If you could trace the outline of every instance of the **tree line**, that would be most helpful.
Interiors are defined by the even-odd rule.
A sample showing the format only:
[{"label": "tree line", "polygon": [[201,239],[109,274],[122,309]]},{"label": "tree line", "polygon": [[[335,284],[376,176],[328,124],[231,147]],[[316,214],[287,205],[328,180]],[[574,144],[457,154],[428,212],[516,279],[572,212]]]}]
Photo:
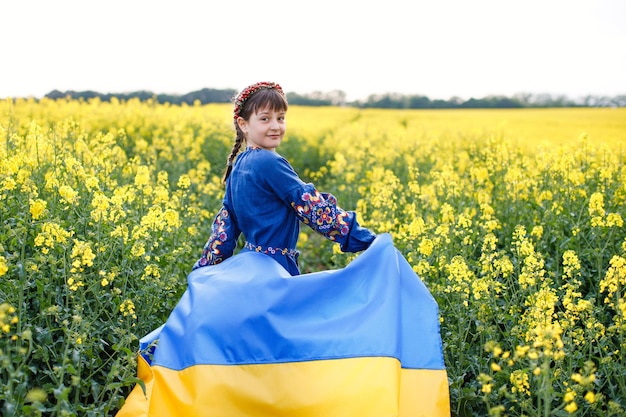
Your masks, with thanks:
[{"label": "tree line", "polygon": [[[494,108],[589,107],[626,107],[626,95],[606,96],[589,95],[575,99],[562,95],[540,94],[517,94],[511,97],[494,95],[481,98],[472,98],[465,100],[458,97],[453,97],[448,100],[432,99],[423,95],[406,95],[397,93],[375,94],[368,96],[365,100],[347,101],[345,92],[338,90],[327,92],[318,91],[305,94],[290,92],[286,93],[289,104],[296,105],[321,106],[346,106],[362,108],[415,109],[449,109]],[[187,104],[230,103],[238,92],[233,89],[217,89],[206,88],[181,95],[167,94],[158,94],[148,91],[139,91],[127,93],[101,93],[93,91],[67,91],[63,92],[55,90],[44,96],[53,99],[89,99],[98,98],[103,101],[109,101],[113,98],[124,101],[137,98],[142,101],[153,100],[160,103],[169,103],[175,105]]]}]

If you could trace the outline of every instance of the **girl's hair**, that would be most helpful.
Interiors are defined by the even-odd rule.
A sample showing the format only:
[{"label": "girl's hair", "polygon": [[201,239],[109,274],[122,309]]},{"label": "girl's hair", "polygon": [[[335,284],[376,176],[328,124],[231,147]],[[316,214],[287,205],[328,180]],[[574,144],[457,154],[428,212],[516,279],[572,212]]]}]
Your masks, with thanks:
[{"label": "girl's hair", "polygon": [[285,95],[280,85],[273,83],[265,82],[261,82],[249,86],[236,96],[234,101],[235,105],[234,112],[234,125],[236,132],[236,136],[234,145],[227,159],[227,164],[223,179],[225,183],[232,170],[233,163],[245,140],[245,136],[237,122],[238,117],[242,117],[244,120],[248,121],[251,115],[260,110],[268,109],[272,111],[287,111],[288,103]]}]

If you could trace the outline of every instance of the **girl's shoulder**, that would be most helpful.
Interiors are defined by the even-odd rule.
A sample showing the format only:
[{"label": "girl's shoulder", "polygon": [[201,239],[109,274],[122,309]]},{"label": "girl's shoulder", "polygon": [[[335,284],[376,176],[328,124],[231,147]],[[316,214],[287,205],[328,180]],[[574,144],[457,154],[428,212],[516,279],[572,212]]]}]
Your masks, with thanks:
[{"label": "girl's shoulder", "polygon": [[256,165],[261,165],[268,168],[272,168],[278,165],[285,165],[290,166],[290,163],[282,156],[277,152],[259,148],[250,148],[246,150],[247,157],[246,158],[252,163]]},{"label": "girl's shoulder", "polygon": [[287,191],[302,184],[302,182],[289,162],[277,152],[258,148],[252,149],[248,148],[242,156],[241,165],[238,166],[238,171],[250,175],[254,176],[256,182],[274,190],[281,196]]}]

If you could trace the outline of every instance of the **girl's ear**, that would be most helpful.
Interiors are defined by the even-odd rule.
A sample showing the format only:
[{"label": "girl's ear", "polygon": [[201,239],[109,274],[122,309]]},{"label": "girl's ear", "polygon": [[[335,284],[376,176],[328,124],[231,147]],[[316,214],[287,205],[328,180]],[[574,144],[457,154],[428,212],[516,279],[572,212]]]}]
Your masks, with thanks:
[{"label": "girl's ear", "polygon": [[248,129],[246,120],[242,117],[238,117],[237,120],[237,124],[244,134],[248,134],[247,129]]}]

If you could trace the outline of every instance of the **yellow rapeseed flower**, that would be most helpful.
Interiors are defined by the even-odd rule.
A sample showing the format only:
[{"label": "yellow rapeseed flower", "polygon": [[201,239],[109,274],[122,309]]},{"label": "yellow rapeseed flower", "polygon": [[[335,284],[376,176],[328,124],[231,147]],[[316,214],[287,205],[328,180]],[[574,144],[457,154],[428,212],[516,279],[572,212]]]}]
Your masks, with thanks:
[{"label": "yellow rapeseed flower", "polygon": [[483,278],[478,278],[471,282],[471,286],[472,294],[475,300],[480,300],[486,298],[484,297],[489,297],[490,291],[498,289],[494,286],[494,282],[491,280]]},{"label": "yellow rapeseed flower", "polygon": [[85,185],[89,191],[93,191],[98,189],[99,187],[99,182],[98,178],[92,175],[90,175],[86,177],[85,181]]},{"label": "yellow rapeseed flower", "polygon": [[62,185],[64,186],[59,187],[58,191],[60,196],[62,197],[62,201],[66,202],[68,204],[73,205],[77,204],[77,203],[79,199],[78,192],[75,191],[71,186],[67,185]]},{"label": "yellow rapeseed flower", "polygon": [[43,200],[39,199],[31,199],[30,201],[30,205],[29,210],[34,221],[35,220],[39,220],[43,215],[45,211],[47,206],[47,202]]},{"label": "yellow rapeseed flower", "polygon": [[168,172],[164,171],[159,171],[157,175],[157,184],[167,189],[169,185],[169,176]]},{"label": "yellow rapeseed flower", "polygon": [[157,279],[161,277],[161,271],[158,265],[154,264],[149,264],[144,268],[144,272],[141,277],[142,281],[143,279],[152,277],[153,278],[157,278]]},{"label": "yellow rapeseed flower", "polygon": [[119,310],[126,318],[126,316],[130,316],[134,318],[136,318],[135,310],[135,306],[132,300],[128,299],[125,299],[120,305]]},{"label": "yellow rapeseed flower", "polygon": [[143,242],[135,242],[132,247],[131,250],[131,255],[136,258],[138,258],[144,255],[145,253],[145,246]]},{"label": "yellow rapeseed flower", "polygon": [[45,173],[44,178],[45,183],[44,188],[49,191],[53,190],[59,186],[59,182],[55,174],[55,172],[51,170]]},{"label": "yellow rapeseed flower", "polygon": [[565,395],[564,396],[564,402],[568,403],[574,401],[576,394],[575,392],[568,388],[568,389]]},{"label": "yellow rapeseed flower", "polygon": [[531,236],[535,237],[535,239],[539,240],[543,236],[544,230],[542,226],[541,225],[537,225],[535,226],[534,226],[531,232]]},{"label": "yellow rapeseed flower", "polygon": [[161,185],[158,185],[158,186],[154,188],[154,203],[156,204],[160,204],[167,203],[170,201],[170,197],[169,192],[167,188]]},{"label": "yellow rapeseed flower", "polygon": [[431,256],[433,252],[434,244],[432,240],[428,238],[423,238],[420,243],[418,249],[419,253],[425,256]]},{"label": "yellow rapeseed flower", "polygon": [[169,229],[170,230],[177,229],[182,226],[182,222],[180,219],[179,213],[176,211],[172,209],[167,209],[164,213],[164,219],[166,224]]},{"label": "yellow rapeseed flower", "polygon": [[45,222],[41,227],[41,231],[35,238],[34,242],[36,246],[44,246],[48,248],[54,248],[55,242],[63,244],[67,242],[67,239],[73,235],[73,232],[65,230],[61,226],[56,223],[52,222]]},{"label": "yellow rapeseed flower", "polygon": [[606,226],[609,227],[622,227],[624,223],[623,219],[619,213],[609,213],[606,218]]},{"label": "yellow rapeseed flower", "polygon": [[454,224],[455,220],[454,210],[452,206],[447,203],[444,203],[440,209],[441,223],[446,224]]},{"label": "yellow rapeseed flower", "polygon": [[92,209],[90,215],[92,219],[96,221],[100,221],[107,220],[107,213],[110,206],[110,202],[108,198],[104,193],[100,192],[95,192],[92,199],[91,204]]},{"label": "yellow rapeseed flower", "polygon": [[588,207],[588,212],[591,217],[601,217],[601,218],[605,216],[604,201],[604,194],[596,192],[591,195]]},{"label": "yellow rapeseed flower", "polygon": [[491,393],[492,389],[492,383],[491,385],[492,380],[493,380],[491,376],[483,373],[480,373],[477,378],[480,383],[482,387],[481,390],[482,392],[487,394]]},{"label": "yellow rapeseed flower", "polygon": [[48,396],[45,390],[44,390],[40,388],[34,388],[30,390],[29,390],[25,397],[24,401],[27,403],[34,403],[36,402],[43,403],[47,400]]},{"label": "yellow rapeseed flower", "polygon": [[73,268],[71,272],[83,271],[84,267],[88,267],[93,266],[93,262],[96,257],[91,247],[91,243],[78,240],[79,239],[74,239],[74,245],[71,252],[72,264]]},{"label": "yellow rapeseed flower", "polygon": [[563,261],[564,276],[568,278],[572,278],[575,276],[580,275],[580,271],[581,267],[580,261],[575,251],[571,250],[568,250],[564,252],[562,257]]},{"label": "yellow rapeseed flower", "polygon": [[67,279],[67,283],[68,287],[71,291],[77,291],[79,288],[84,286],[84,282],[82,280],[78,279],[78,280],[72,276]]},{"label": "yellow rapeseed flower", "polygon": [[187,189],[190,187],[191,183],[190,177],[186,174],[182,174],[177,183],[177,187],[181,189]]},{"label": "yellow rapeseed flower", "polygon": [[8,177],[3,180],[2,186],[2,190],[5,191],[12,191],[16,189],[17,187],[17,183],[12,177]]},{"label": "yellow rapeseed flower", "polygon": [[413,267],[413,269],[416,273],[417,274],[421,276],[425,276],[429,274],[431,271],[431,267],[430,263],[426,260],[421,259],[423,260],[418,261],[418,264]]},{"label": "yellow rapeseed flower", "polygon": [[530,350],[530,346],[516,346],[515,350],[515,354],[514,357],[517,358],[521,358],[525,357],[529,350]]},{"label": "yellow rapeseed flower", "polygon": [[4,257],[0,255],[0,277],[5,276],[8,271],[9,270],[7,261]]},{"label": "yellow rapeseed flower", "polygon": [[571,414],[572,414],[578,410],[578,407],[576,402],[574,401],[572,401],[565,406],[565,411],[566,411]]},{"label": "yellow rapeseed flower", "polygon": [[509,377],[509,380],[511,384],[511,392],[515,394],[516,393],[523,393],[530,396],[530,388],[529,377],[527,373],[519,369],[512,372]]},{"label": "yellow rapeseed flower", "polygon": [[514,266],[510,259],[506,256],[504,256],[499,258],[494,261],[494,265],[497,271],[504,277],[508,277],[512,275],[514,271]]},{"label": "yellow rapeseed flower", "polygon": [[148,167],[146,166],[140,166],[137,168],[137,172],[135,178],[134,183],[137,188],[140,188],[148,186],[150,182],[150,171]]},{"label": "yellow rapeseed flower", "polygon": [[600,282],[600,293],[608,293],[604,301],[604,302],[614,307],[616,305],[611,298],[614,294],[618,292],[619,288],[624,288],[626,285],[626,258],[616,255],[612,257],[609,263],[610,266],[607,271],[604,278]]}]

